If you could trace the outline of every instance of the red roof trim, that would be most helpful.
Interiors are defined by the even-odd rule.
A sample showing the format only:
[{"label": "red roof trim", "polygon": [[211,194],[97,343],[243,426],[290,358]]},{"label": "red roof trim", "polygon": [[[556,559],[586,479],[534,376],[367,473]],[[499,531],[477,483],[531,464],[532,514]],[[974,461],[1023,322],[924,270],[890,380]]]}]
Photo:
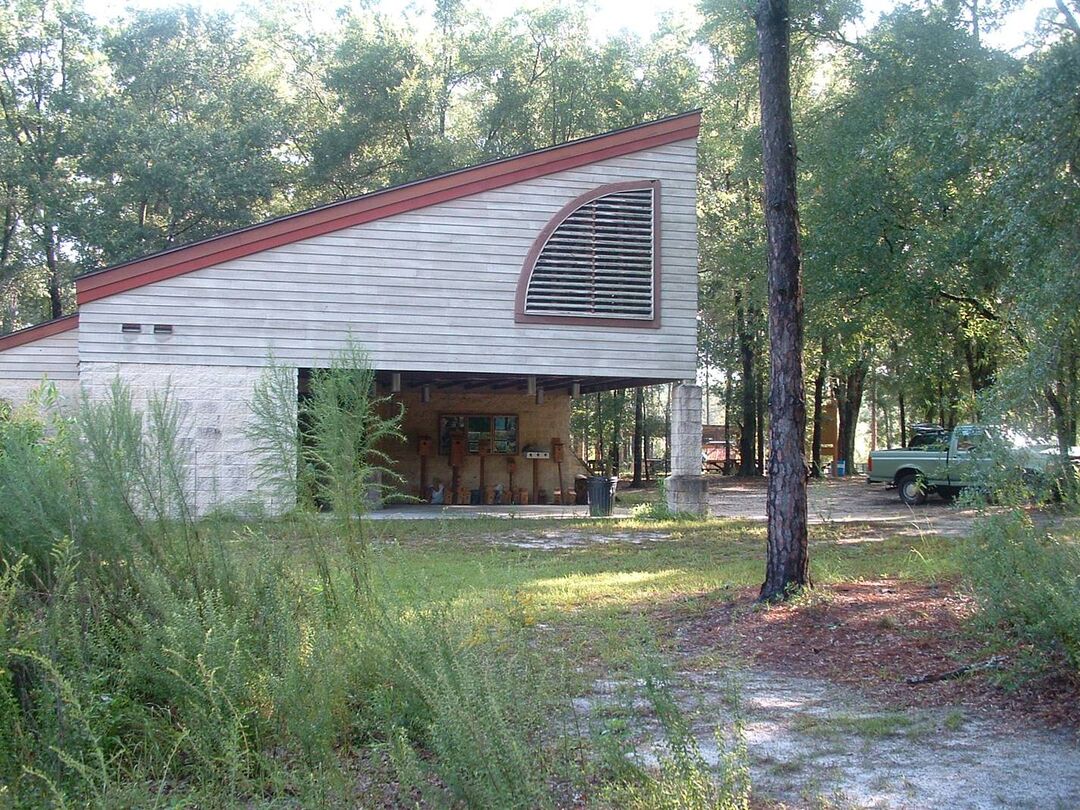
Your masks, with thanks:
[{"label": "red roof trim", "polygon": [[78,312],[73,314],[21,329],[5,335],[0,336],[0,351],[23,345],[77,328],[78,324]]},{"label": "red roof trim", "polygon": [[217,264],[293,242],[573,168],[683,140],[696,139],[700,127],[701,111],[693,112],[520,155],[393,188],[281,218],[82,276],[76,280],[77,301],[82,304]]}]

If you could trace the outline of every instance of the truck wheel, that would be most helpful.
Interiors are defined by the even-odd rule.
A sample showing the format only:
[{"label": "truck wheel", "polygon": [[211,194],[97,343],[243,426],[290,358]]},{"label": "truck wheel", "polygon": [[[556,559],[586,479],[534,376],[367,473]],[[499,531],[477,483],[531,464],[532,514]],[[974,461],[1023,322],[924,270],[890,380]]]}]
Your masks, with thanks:
[{"label": "truck wheel", "polygon": [[916,506],[923,505],[927,499],[927,493],[926,488],[918,475],[913,473],[908,473],[897,480],[897,486],[900,498],[904,503],[910,506]]}]

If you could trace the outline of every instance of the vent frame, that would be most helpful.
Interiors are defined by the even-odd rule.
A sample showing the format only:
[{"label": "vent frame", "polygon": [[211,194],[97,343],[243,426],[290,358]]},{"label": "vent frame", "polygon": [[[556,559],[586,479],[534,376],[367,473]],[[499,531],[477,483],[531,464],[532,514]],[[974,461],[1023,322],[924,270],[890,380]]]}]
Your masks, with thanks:
[{"label": "vent frame", "polygon": [[[515,306],[515,323],[554,324],[601,327],[659,328],[660,324],[661,296],[661,186],[660,180],[636,180],[602,185],[579,196],[562,208],[547,224],[534,241],[528,253],[519,278]],[[580,209],[602,198],[623,192],[646,191],[652,192],[652,227],[651,318],[617,313],[535,312],[526,311],[530,286],[539,258],[555,232]]]}]

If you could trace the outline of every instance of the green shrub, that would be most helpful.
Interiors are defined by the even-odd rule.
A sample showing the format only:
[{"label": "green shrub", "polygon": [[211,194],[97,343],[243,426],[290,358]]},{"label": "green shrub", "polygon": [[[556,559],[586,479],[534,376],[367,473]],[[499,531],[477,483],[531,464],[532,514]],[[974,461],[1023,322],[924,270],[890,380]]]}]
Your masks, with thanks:
[{"label": "green shrub", "polygon": [[1031,646],[1044,663],[1063,659],[1075,674],[1080,674],[1080,547],[1074,538],[1063,538],[1036,527],[1029,516],[1019,509],[1005,513],[984,516],[977,522],[966,555],[968,579],[980,609],[980,620],[988,627],[1004,632],[1011,638]]},{"label": "green shrub", "polygon": [[509,629],[495,637],[483,637],[445,606],[419,611],[406,621],[384,613],[378,623],[376,640],[390,659],[387,670],[394,678],[379,696],[378,710],[383,714],[393,762],[401,780],[426,794],[438,806],[461,805],[470,807],[537,808],[552,805],[547,783],[559,773],[556,761],[546,752],[543,733],[550,706],[539,666],[520,634]]}]

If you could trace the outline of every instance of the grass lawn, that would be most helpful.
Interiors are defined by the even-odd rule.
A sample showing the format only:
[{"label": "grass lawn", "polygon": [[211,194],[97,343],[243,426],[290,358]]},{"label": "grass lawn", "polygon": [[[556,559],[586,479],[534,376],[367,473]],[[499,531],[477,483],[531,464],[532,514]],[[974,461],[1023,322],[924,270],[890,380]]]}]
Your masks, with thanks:
[{"label": "grass lawn", "polygon": [[[762,581],[765,557],[765,527],[759,522],[720,519],[659,521],[636,519],[606,520],[478,519],[372,521],[367,524],[375,577],[405,605],[443,605],[475,617],[488,611],[497,622],[510,615],[514,621],[546,630],[545,644],[557,645],[559,654],[576,665],[616,666],[637,652],[628,640],[646,637],[649,643],[665,644],[664,631],[655,620],[662,616],[668,626],[734,599]],[[895,537],[882,540],[861,540],[866,528],[857,524],[812,526],[810,545],[812,576],[818,585],[873,579],[895,578],[928,581],[952,578],[957,572],[956,539]],[[271,539],[294,550],[297,567],[303,568],[309,551],[303,532],[290,523],[271,523],[262,528]],[[236,543],[246,542],[247,533],[229,530]]]}]

